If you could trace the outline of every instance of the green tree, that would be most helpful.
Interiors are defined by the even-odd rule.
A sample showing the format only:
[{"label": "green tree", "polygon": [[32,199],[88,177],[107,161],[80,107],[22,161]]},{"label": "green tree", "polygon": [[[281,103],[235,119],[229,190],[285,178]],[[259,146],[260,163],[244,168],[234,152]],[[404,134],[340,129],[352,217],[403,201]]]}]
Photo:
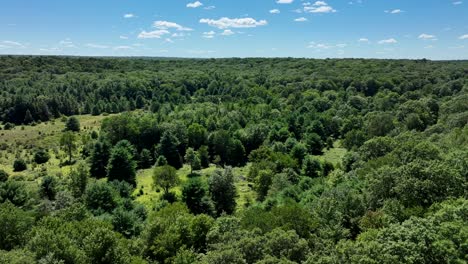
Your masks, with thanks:
[{"label": "green tree", "polygon": [[24,120],[24,124],[28,124],[26,125],[33,123],[34,121],[34,120],[31,113],[29,109],[28,108],[25,114]]},{"label": "green tree", "polygon": [[179,179],[177,175],[177,172],[175,168],[169,165],[163,165],[165,166],[156,167],[153,172],[153,180],[154,186],[159,187],[163,189],[165,194],[168,194],[171,188],[175,186],[179,183]]},{"label": "green tree", "polygon": [[314,178],[322,176],[322,172],[323,170],[321,162],[316,158],[312,156],[308,155],[304,160],[303,163],[302,174],[309,177]]},{"label": "green tree", "polygon": [[112,149],[107,167],[107,176],[110,181],[115,180],[121,181],[125,181],[135,186],[136,184],[136,163],[133,159],[134,157],[133,148],[128,141],[121,141]]},{"label": "green tree", "polygon": [[207,137],[208,133],[206,129],[206,128],[199,124],[195,123],[188,127],[187,135],[188,137],[188,145],[196,150],[207,143]]},{"label": "green tree", "polygon": [[150,168],[153,164],[153,158],[151,152],[147,149],[143,149],[140,154],[139,165],[140,168],[145,169]]},{"label": "green tree", "polygon": [[195,178],[190,178],[187,183],[183,186],[182,191],[182,200],[187,206],[191,213],[196,214],[202,214],[213,215],[214,211],[214,207],[213,203],[208,195],[207,187],[198,176]]},{"label": "green tree", "polygon": [[80,130],[80,123],[78,119],[76,117],[72,116],[73,117],[68,118],[65,124],[65,131],[79,132]]},{"label": "green tree", "polygon": [[89,175],[89,171],[88,167],[85,163],[81,162],[75,167],[77,168],[72,169],[69,176],[70,180],[69,187],[74,197],[78,198],[82,197],[85,192],[88,182]]},{"label": "green tree", "polygon": [[199,157],[200,159],[200,163],[202,168],[208,168],[210,163],[210,158],[208,148],[207,146],[201,146],[198,150]]},{"label": "green tree", "polygon": [[9,202],[0,204],[0,249],[9,251],[18,246],[22,246],[24,242],[26,242],[27,237],[27,233],[31,227],[34,221],[34,219],[31,214],[16,207]]},{"label": "green tree", "polygon": [[63,133],[60,139],[60,145],[67,154],[69,159],[68,164],[72,164],[73,151],[76,149],[76,137],[74,133],[70,131],[67,131]]},{"label": "green tree", "polygon": [[13,165],[13,169],[15,172],[19,172],[23,171],[27,169],[27,165],[25,161],[23,161],[25,160],[20,158],[15,160]]},{"label": "green tree", "polygon": [[50,200],[54,200],[57,193],[57,185],[58,183],[56,178],[52,176],[46,176],[42,178],[42,179],[40,187],[40,192],[41,196]]},{"label": "green tree", "polygon": [[90,175],[96,178],[101,178],[106,176],[107,172],[107,165],[109,160],[111,147],[109,143],[105,139],[101,138],[96,142],[94,143],[89,160],[90,164]]},{"label": "green tree", "polygon": [[160,142],[157,147],[157,150],[158,156],[161,155],[165,157],[168,163],[168,164],[177,169],[181,168],[182,166],[182,162],[181,157],[178,150],[179,140],[169,131],[165,131],[162,137]]},{"label": "green tree", "polygon": [[117,202],[115,196],[115,192],[113,188],[109,184],[105,182],[97,182],[92,184],[86,189],[85,198],[85,202],[88,208],[92,211],[97,215],[107,212],[109,213],[117,207]]},{"label": "green tree", "polygon": [[192,174],[194,169],[197,170],[201,169],[200,159],[197,152],[192,149],[194,148],[188,148],[184,157],[186,161],[190,166],[191,170],[191,172]]},{"label": "green tree", "polygon": [[43,149],[38,149],[34,154],[34,162],[36,162],[38,164],[43,164],[47,162],[50,158],[50,156],[47,150]]},{"label": "green tree", "polygon": [[217,215],[220,215],[224,212],[228,214],[232,214],[234,212],[236,205],[235,197],[237,196],[236,188],[234,184],[234,176],[231,167],[226,167],[224,171],[217,170],[212,174],[208,180],[209,190],[212,199],[214,203]]},{"label": "green tree", "polygon": [[5,170],[1,169],[0,170],[0,184],[7,181],[9,179],[9,175],[8,174]]}]

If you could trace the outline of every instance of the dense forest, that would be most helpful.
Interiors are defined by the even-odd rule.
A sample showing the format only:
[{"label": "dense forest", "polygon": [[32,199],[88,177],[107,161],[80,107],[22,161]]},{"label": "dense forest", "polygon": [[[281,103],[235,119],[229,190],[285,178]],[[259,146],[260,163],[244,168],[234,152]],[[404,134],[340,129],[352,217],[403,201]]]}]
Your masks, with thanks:
[{"label": "dense forest", "polygon": [[468,61],[329,59],[176,59],[1,56],[0,61],[0,241],[0,263],[78,264],[83,263],[262,263],[467,263],[468,250]]}]

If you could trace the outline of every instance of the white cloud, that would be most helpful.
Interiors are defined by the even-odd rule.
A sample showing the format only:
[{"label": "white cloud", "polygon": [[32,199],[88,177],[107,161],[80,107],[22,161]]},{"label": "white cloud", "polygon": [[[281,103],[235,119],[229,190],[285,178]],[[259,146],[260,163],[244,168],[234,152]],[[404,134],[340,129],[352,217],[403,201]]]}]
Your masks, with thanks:
[{"label": "white cloud", "polygon": [[295,22],[306,22],[307,20],[307,18],[303,17],[298,18],[294,19]]},{"label": "white cloud", "polygon": [[463,3],[462,1],[456,1],[452,3],[454,4],[452,5],[459,5]]},{"label": "white cloud", "polygon": [[236,18],[232,19],[230,18],[224,17],[222,18],[217,20],[209,19],[200,19],[200,23],[208,24],[210,26],[215,27],[220,29],[237,28],[253,28],[259,26],[264,26],[268,24],[269,23],[265,20],[260,20],[258,21],[252,18]]},{"label": "white cloud", "polygon": [[113,48],[115,49],[113,50],[129,50],[134,49],[132,47],[128,46],[118,46]]},{"label": "white cloud", "polygon": [[85,46],[90,48],[105,49],[109,48],[109,46],[97,44],[95,44],[89,43],[91,44],[86,44]]},{"label": "white cloud", "polygon": [[427,34],[423,33],[424,34],[420,34],[418,38],[420,39],[427,40],[437,40],[436,36],[434,35]]},{"label": "white cloud", "polygon": [[369,42],[369,39],[365,38],[361,38],[357,41],[360,42]]},{"label": "white cloud", "polygon": [[391,39],[387,39],[381,40],[377,43],[382,44],[393,44],[397,43],[397,40],[393,38],[389,38]]},{"label": "white cloud", "polygon": [[392,10],[386,10],[385,13],[396,14],[398,14],[404,12],[403,10],[399,9],[396,9]]},{"label": "white cloud", "polygon": [[187,4],[186,7],[191,8],[197,8],[203,6],[203,5],[204,4],[199,1],[195,1],[197,2],[189,3]]},{"label": "white cloud", "polygon": [[332,46],[322,43],[320,43],[310,42],[308,46],[307,47],[307,48],[311,48],[319,50],[327,49],[332,48]]},{"label": "white cloud", "polygon": [[346,44],[337,44],[336,47],[340,48],[344,48],[348,45]]},{"label": "white cloud", "polygon": [[18,42],[12,41],[3,41],[2,43],[10,46],[23,47],[24,47],[24,45]]},{"label": "white cloud", "polygon": [[187,50],[187,53],[192,54],[201,55],[206,54],[215,53],[215,51],[209,50]]},{"label": "white cloud", "polygon": [[208,6],[203,8],[206,10],[212,10],[216,8],[215,6]]},{"label": "white cloud", "polygon": [[207,32],[203,32],[203,37],[209,39],[214,38],[214,37],[216,33],[214,31],[211,31]]},{"label": "white cloud", "polygon": [[122,17],[127,18],[133,18],[136,16],[134,14],[130,13],[126,14]]},{"label": "white cloud", "polygon": [[332,13],[336,12],[336,10],[325,2],[326,1],[317,1],[313,4],[307,2],[303,4],[304,8],[304,11],[310,13]]},{"label": "white cloud", "polygon": [[76,48],[76,47],[71,40],[67,39],[65,40],[63,40],[59,42],[59,45],[66,48]]},{"label": "white cloud", "polygon": [[281,4],[289,4],[293,3],[294,0],[277,0],[276,3]]},{"label": "white cloud", "polygon": [[468,39],[468,34],[467,34],[460,36],[459,39],[462,40]]},{"label": "white cloud", "polygon": [[235,34],[232,30],[226,29],[228,30],[224,30],[221,34],[221,35],[228,36]]},{"label": "white cloud", "polygon": [[129,38],[126,36],[122,35],[118,37],[121,39],[124,39],[125,40]]},{"label": "white cloud", "polygon": [[179,31],[192,31],[193,29],[185,27],[182,26],[176,23],[167,21],[156,21],[153,23],[153,27],[163,30],[166,30],[174,28],[175,29]]},{"label": "white cloud", "polygon": [[271,14],[279,14],[280,12],[280,10],[278,9],[273,9],[269,11]]},{"label": "white cloud", "polygon": [[142,31],[138,36],[139,39],[146,39],[157,38],[161,38],[162,36],[170,33],[169,31],[162,29],[159,30],[151,31],[150,32]]}]

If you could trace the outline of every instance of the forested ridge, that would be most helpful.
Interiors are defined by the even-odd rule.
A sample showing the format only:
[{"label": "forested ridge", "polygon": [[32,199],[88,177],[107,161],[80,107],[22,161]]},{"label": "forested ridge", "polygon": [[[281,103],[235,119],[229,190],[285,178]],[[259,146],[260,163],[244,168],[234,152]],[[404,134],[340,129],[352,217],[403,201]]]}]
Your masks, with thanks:
[{"label": "forested ridge", "polygon": [[468,61],[332,59],[322,60],[286,58],[216,59],[176,59],[3,56],[0,60],[0,230],[0,263],[349,263],[465,263],[468,258]]}]

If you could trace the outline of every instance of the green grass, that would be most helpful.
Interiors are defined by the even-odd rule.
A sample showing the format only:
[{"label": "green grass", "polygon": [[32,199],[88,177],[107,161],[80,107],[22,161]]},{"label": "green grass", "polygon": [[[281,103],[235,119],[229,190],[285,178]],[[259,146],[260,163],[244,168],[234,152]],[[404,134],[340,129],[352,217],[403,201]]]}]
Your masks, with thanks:
[{"label": "green grass", "polygon": [[347,151],[346,149],[341,147],[341,145],[340,141],[335,141],[334,144],[333,148],[327,149],[325,149],[323,155],[319,156],[317,156],[318,158],[324,161],[328,161],[330,162],[336,167],[340,165],[343,158]]},{"label": "green grass", "polygon": [[[0,151],[0,168],[8,172],[12,177],[23,176],[27,179],[34,180],[40,172],[46,170],[49,175],[68,175],[71,166],[60,167],[60,162],[66,159],[65,155],[60,149],[59,143],[60,137],[65,126],[64,122],[57,119],[50,121],[41,123],[34,126],[17,126],[10,130],[0,130],[0,144],[3,145]],[[81,130],[79,133],[78,140],[81,140],[81,136],[99,129],[101,123],[105,116],[80,115],[75,117],[79,119],[81,126]],[[47,163],[42,165],[35,165],[32,161],[35,148],[44,148],[48,150],[51,157]],[[28,164],[28,170],[21,172],[13,172],[13,163],[17,156],[26,160]]]},{"label": "green grass", "polygon": [[[153,181],[152,177],[153,173],[153,169],[138,170],[137,177],[137,186],[134,192],[134,196],[136,197],[136,201],[146,206],[150,211],[154,206],[159,201],[162,194],[162,190],[157,190],[153,185]],[[248,171],[248,166],[235,168],[233,170],[236,188],[238,192],[237,202],[238,210],[244,207],[246,203],[255,201],[255,193],[248,185],[246,178]],[[171,189],[179,198],[181,197],[182,187],[188,179],[188,175],[190,174],[190,167],[187,165],[177,171],[178,176],[180,181],[179,185]],[[201,179],[206,182],[211,174],[218,168],[214,165],[209,166],[211,167],[194,172],[200,175]],[[144,194],[139,194],[141,189]]]}]

